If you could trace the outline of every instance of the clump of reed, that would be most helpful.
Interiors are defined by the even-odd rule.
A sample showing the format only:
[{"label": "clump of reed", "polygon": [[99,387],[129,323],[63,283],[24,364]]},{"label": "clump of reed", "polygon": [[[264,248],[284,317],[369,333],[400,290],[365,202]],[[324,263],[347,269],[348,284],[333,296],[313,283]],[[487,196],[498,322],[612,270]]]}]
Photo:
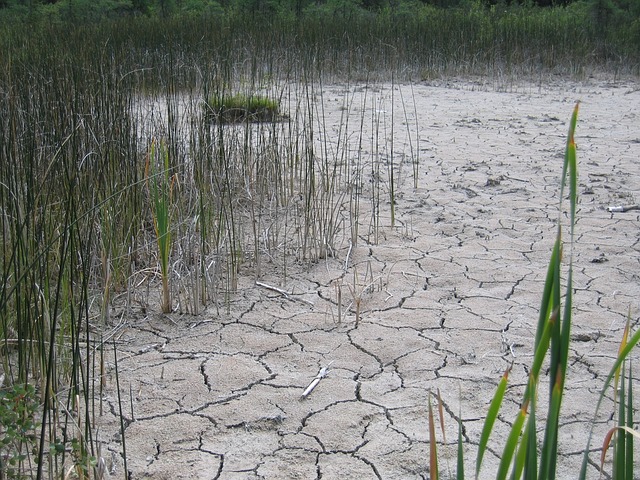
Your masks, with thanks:
[{"label": "clump of reed", "polygon": [[[358,196],[365,172],[364,160],[349,157],[353,147],[345,129],[334,138],[323,113],[323,72],[310,58],[277,57],[262,48],[275,48],[277,34],[263,41],[253,29],[242,46],[236,38],[222,49],[200,49],[188,29],[172,31],[142,19],[140,39],[123,38],[119,23],[95,26],[96,39],[108,30],[110,42],[87,41],[86,29],[51,25],[35,33],[28,43],[18,42],[25,33],[12,30],[6,34],[16,42],[5,45],[12,60],[0,69],[1,156],[0,175],[1,222],[0,335],[3,352],[1,370],[3,399],[25,390],[40,409],[22,418],[31,431],[11,440],[11,458],[19,459],[15,475],[60,476],[73,469],[79,477],[100,476],[101,443],[95,432],[103,406],[101,393],[117,367],[108,361],[114,330],[134,312],[144,315],[157,311],[197,314],[205,308],[221,309],[228,305],[241,274],[260,278],[267,264],[285,282],[292,261],[309,265],[335,254],[345,240],[339,236],[349,215],[351,226],[359,222]],[[241,97],[227,96],[219,108],[228,109],[230,97],[252,113],[241,122],[211,122],[201,100],[225,91],[261,91],[266,96],[251,95],[257,111]],[[345,95],[344,121],[349,122],[350,97]],[[0,420],[8,428],[16,412],[8,412]],[[356,227],[346,241],[354,244],[359,238]],[[237,57],[236,51],[250,52],[252,61]],[[366,162],[384,162],[382,155]],[[386,169],[371,165],[383,176]],[[378,150],[387,150],[383,139]]]},{"label": "clump of reed", "polygon": [[11,50],[13,62],[4,63],[0,73],[0,110],[5,121],[0,129],[2,161],[0,167],[0,217],[2,232],[0,262],[0,333],[2,356],[1,370],[3,397],[22,388],[38,408],[31,417],[32,430],[23,433],[29,440],[13,444],[18,462],[12,474],[17,477],[63,476],[72,469],[83,479],[99,464],[99,442],[93,427],[102,381],[101,352],[110,324],[111,299],[126,290],[141,216],[140,168],[135,162],[135,143],[129,111],[133,95],[121,71],[114,67],[103,69],[95,63],[86,70],[91,49],[78,52],[79,58],[72,59],[62,50],[54,50],[48,58],[37,54],[49,41],[48,37],[36,35],[30,50]]},{"label": "clump of reed", "polygon": [[172,309],[171,295],[169,287],[169,262],[171,250],[171,208],[174,177],[170,171],[168,150],[162,142],[157,143],[153,140],[146,162],[145,169],[155,230],[157,238],[159,260],[162,279],[162,294],[161,309],[163,313],[170,313]]}]

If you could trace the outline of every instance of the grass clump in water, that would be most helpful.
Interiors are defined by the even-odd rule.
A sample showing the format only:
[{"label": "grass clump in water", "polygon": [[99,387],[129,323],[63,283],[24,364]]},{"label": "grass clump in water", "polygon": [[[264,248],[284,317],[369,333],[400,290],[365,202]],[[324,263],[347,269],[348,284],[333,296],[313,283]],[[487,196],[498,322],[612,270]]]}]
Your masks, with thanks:
[{"label": "grass clump in water", "polygon": [[252,95],[248,96],[243,94],[228,95],[222,94],[215,94],[208,99],[205,107],[210,120],[219,123],[263,122],[267,122],[276,121],[284,117],[280,111],[280,102],[276,100],[263,95]]}]

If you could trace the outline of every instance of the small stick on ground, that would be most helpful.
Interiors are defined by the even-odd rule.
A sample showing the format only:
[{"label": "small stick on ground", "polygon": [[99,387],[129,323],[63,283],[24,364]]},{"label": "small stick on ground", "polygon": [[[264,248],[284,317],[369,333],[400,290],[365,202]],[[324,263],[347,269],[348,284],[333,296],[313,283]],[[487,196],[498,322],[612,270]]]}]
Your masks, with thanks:
[{"label": "small stick on ground", "polygon": [[317,376],[313,380],[307,387],[301,395],[301,399],[304,399],[308,397],[318,384],[322,378],[326,377],[328,373],[329,368],[333,362],[332,360],[327,366],[321,368]]},{"label": "small stick on ground", "polygon": [[628,205],[626,206],[614,206],[608,207],[608,211],[612,213],[625,212],[632,210],[640,210],[640,205]]},{"label": "small stick on ground", "polygon": [[292,294],[280,288],[270,285],[264,283],[259,281],[254,282],[256,285],[278,293],[285,297],[287,299],[291,301],[299,301],[313,307],[315,305],[309,301],[304,299],[291,296]]}]

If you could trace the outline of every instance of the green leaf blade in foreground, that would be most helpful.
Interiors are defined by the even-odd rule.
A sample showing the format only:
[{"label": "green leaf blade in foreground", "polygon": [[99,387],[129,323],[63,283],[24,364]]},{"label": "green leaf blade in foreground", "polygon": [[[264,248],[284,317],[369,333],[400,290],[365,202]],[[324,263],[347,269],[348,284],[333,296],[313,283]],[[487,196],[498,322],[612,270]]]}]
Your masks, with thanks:
[{"label": "green leaf blade in foreground", "polygon": [[478,478],[483,458],[488,442],[491,433],[505,394],[508,381],[508,377],[512,367],[508,367],[503,375],[495,393],[489,408],[481,434],[476,462],[476,467],[475,478]]},{"label": "green leaf blade in foreground", "polygon": [[[571,141],[567,148],[566,161],[568,163],[570,188],[570,236],[572,242],[573,240],[576,217],[577,201],[578,194],[577,193],[577,154],[576,152],[577,148],[574,140],[573,139],[573,131],[571,134]],[[577,114],[577,109],[574,114]]]},{"label": "green leaf blade in foreground", "polygon": [[[633,454],[634,450],[634,435],[626,431],[625,432],[626,437],[625,468],[625,476],[629,479],[633,478],[634,464],[634,458]],[[627,415],[624,427],[633,429],[634,422],[633,407],[633,391],[632,384],[633,380],[632,367],[631,361],[629,364],[628,388],[627,409]]]},{"label": "green leaf blade in foreground", "polygon": [[532,402],[524,434],[516,455],[512,477],[514,479],[520,479],[523,473],[526,480],[533,480],[537,478],[537,446],[536,423],[536,406],[535,404],[537,396],[535,392],[536,384],[534,383],[530,385]]},{"label": "green leaf blade in foreground", "polygon": [[[570,170],[572,165],[573,165],[573,172],[569,174],[573,178],[577,178],[576,162],[575,161],[576,157],[575,153],[576,147],[574,138],[578,115],[580,102],[578,101],[575,106],[570,121],[565,150],[565,160],[563,166],[560,197],[560,202],[561,204],[564,197],[564,188],[566,184],[567,171]],[[573,150],[573,164],[569,161],[571,155],[569,151]]]},{"label": "green leaf blade in foreground", "polygon": [[550,370],[550,374],[555,376],[555,382],[551,389],[549,411],[545,428],[545,435],[541,451],[541,459],[540,478],[555,478],[557,462],[558,436],[560,417],[566,374],[566,365],[568,365],[572,312],[573,289],[572,284],[572,264],[570,261],[565,297],[565,303],[560,336],[558,343],[559,350],[554,363]]},{"label": "green leaf blade in foreground", "polygon": [[[558,311],[556,308],[548,320],[540,337],[540,341],[535,351],[534,359],[533,360],[530,375],[537,381],[539,377],[543,362],[550,345],[552,331],[554,330],[554,325],[557,323]],[[530,395],[529,388],[525,393],[525,401]]]},{"label": "green leaf blade in foreground", "polygon": [[[550,298],[543,298],[543,306],[548,305],[552,312],[550,319],[552,323],[550,339],[550,363],[549,367],[550,385],[549,407],[544,432],[544,437],[540,452],[540,462],[537,479],[555,478],[557,456],[559,421],[568,359],[572,314],[573,274],[572,276],[574,231],[577,200],[577,161],[575,135],[579,106],[579,101],[574,107],[568,131],[562,174],[557,239],[549,266],[547,280],[553,283],[545,285],[545,292]],[[570,191],[569,197],[570,207],[570,247],[568,275],[565,293],[565,307],[560,318],[561,302],[561,275],[562,245],[561,240],[562,226],[561,221],[562,205],[567,177]],[[538,367],[542,367],[543,353],[542,348],[537,349],[531,374],[539,374]],[[543,347],[545,340],[543,331],[538,347]]]},{"label": "green leaf blade in foreground", "polygon": [[[618,431],[614,445],[614,450],[613,477],[618,480],[625,480],[625,458],[626,448],[625,444],[626,440],[626,436],[624,431]],[[620,384],[618,410],[618,426],[622,427],[626,418],[625,402],[626,400],[626,375],[625,362],[622,365],[622,380]]]},{"label": "green leaf blade in foreground", "polygon": [[513,424],[512,428],[505,444],[496,479],[499,480],[506,480],[514,453],[518,444],[524,423],[527,416],[528,403],[525,403],[520,410],[516,419]]},{"label": "green leaf blade in foreground", "polygon": [[560,260],[561,252],[561,243],[558,237],[554,245],[545,280],[542,299],[540,309],[540,313],[536,333],[536,338],[534,344],[534,350],[537,349],[546,322],[553,310],[552,295],[555,266]]},{"label": "green leaf blade in foreground", "polygon": [[457,461],[456,480],[465,480],[464,465],[463,440],[462,433],[462,424],[461,411],[458,420],[458,434],[457,457]]},{"label": "green leaf blade in foreground", "polygon": [[563,393],[563,374],[559,371],[551,395],[544,441],[541,450],[541,456],[538,480],[553,479],[556,477],[555,473],[557,457],[557,450],[560,410]]}]

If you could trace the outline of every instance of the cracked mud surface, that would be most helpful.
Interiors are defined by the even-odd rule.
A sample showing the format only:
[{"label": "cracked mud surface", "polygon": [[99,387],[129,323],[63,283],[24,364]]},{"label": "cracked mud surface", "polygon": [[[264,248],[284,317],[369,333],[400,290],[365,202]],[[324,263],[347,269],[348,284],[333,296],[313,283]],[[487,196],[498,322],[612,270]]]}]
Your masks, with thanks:
[{"label": "cracked mud surface", "polygon": [[[630,82],[609,83],[593,80],[587,84],[563,83],[553,86],[519,86],[515,92],[484,91],[468,83],[402,86],[404,99],[415,98],[420,140],[419,186],[414,191],[411,164],[400,166],[395,228],[390,227],[388,205],[383,206],[377,244],[366,232],[371,219],[364,189],[358,247],[349,252],[346,235],[331,258],[291,268],[285,281],[279,272],[265,270],[259,281],[290,293],[286,296],[257,284],[251,274],[241,276],[236,294],[217,312],[214,306],[197,316],[136,313],[124,321],[118,339],[119,368],[128,466],[133,479],[412,479],[428,477],[427,408],[429,392],[440,392],[445,408],[446,442],[438,430],[441,475],[455,469],[457,417],[462,412],[467,470],[471,472],[483,419],[502,372],[513,362],[508,395],[494,433],[497,438],[484,460],[482,478],[491,478],[527,378],[544,277],[556,231],[559,180],[568,119],[576,100],[582,101],[577,131],[580,203],[576,231],[573,341],[560,432],[559,478],[575,478],[599,390],[611,366],[628,312],[637,320],[640,276],[640,212],[609,213],[606,207],[640,203],[640,86]],[[114,477],[123,471],[113,364],[111,360],[101,430]],[[337,129],[345,86],[332,86],[325,89],[326,124]],[[599,448],[613,407],[609,398],[597,420],[594,447]],[[300,396],[321,369],[331,364],[327,374],[305,399]],[[406,128],[397,128],[396,151],[409,153]],[[406,115],[396,97],[396,116]],[[354,297],[361,299],[358,319]],[[598,478],[593,463],[589,475]]]}]

